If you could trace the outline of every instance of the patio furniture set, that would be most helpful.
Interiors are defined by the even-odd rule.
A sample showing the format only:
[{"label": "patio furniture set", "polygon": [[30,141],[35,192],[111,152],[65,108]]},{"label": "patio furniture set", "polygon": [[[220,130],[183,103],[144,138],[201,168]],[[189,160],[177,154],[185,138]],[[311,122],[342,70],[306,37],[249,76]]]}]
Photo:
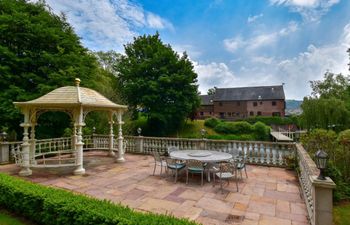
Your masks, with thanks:
[{"label": "patio furniture set", "polygon": [[186,177],[186,184],[188,184],[189,174],[196,174],[201,176],[201,185],[203,186],[204,175],[206,174],[208,182],[210,182],[210,178],[212,173],[213,185],[214,187],[216,183],[216,179],[218,177],[222,193],[223,191],[223,183],[225,180],[229,183],[233,178],[236,182],[237,191],[238,193],[238,172],[240,173],[240,177],[242,180],[242,170],[244,170],[247,178],[248,178],[245,163],[245,157],[240,157],[238,151],[234,151],[233,154],[219,151],[199,150],[180,150],[174,146],[167,147],[167,156],[162,155],[158,152],[153,152],[154,160],[154,166],[153,175],[155,175],[156,167],[160,165],[160,175],[162,175],[164,166],[166,175],[170,170],[173,177],[174,175],[174,183],[176,183],[180,172],[185,171]]}]

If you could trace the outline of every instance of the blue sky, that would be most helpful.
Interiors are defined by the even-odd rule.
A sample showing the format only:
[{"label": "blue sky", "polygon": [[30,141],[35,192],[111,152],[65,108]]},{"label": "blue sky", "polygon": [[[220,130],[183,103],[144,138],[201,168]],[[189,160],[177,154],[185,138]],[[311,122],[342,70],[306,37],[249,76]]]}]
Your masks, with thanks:
[{"label": "blue sky", "polygon": [[55,13],[65,12],[69,22],[81,38],[83,45],[92,50],[113,50],[123,53],[123,45],[132,41],[133,37],[144,34],[153,34],[158,31],[163,41],[170,44],[178,53],[186,51],[193,62],[195,70],[198,74],[199,89],[203,95],[211,87],[227,87],[273,85],[285,83],[285,91],[287,99],[301,99],[305,96],[310,95],[309,81],[321,79],[327,70],[337,73],[349,74],[348,67],[349,60],[346,51],[350,46],[350,0],[179,0],[175,1],[167,0],[74,0],[46,0]]}]

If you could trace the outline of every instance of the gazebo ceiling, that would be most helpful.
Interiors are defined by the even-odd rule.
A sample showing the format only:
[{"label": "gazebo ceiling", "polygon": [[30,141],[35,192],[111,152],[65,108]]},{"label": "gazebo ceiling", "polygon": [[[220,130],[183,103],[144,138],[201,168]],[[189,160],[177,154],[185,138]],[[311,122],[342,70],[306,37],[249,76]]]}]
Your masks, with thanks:
[{"label": "gazebo ceiling", "polygon": [[77,82],[77,86],[67,86],[58,88],[36,99],[30,101],[24,102],[14,102],[15,105],[19,107],[31,107],[46,108],[55,107],[62,108],[69,107],[82,106],[85,108],[92,108],[97,109],[99,108],[104,109],[121,110],[119,109],[126,110],[128,106],[116,104],[111,101],[96,91],[88,88],[83,87],[79,87]]}]

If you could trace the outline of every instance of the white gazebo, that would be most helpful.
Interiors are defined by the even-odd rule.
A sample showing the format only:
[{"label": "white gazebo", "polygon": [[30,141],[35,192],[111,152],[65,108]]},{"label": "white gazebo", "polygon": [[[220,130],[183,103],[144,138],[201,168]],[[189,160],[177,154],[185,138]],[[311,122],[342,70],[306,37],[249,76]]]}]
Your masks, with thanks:
[{"label": "white gazebo", "polygon": [[[24,122],[20,124],[24,129],[23,138],[23,142],[21,146],[22,159],[21,166],[22,168],[19,174],[23,176],[27,176],[33,174],[30,168],[36,164],[35,159],[36,146],[35,141],[35,129],[39,116],[43,113],[49,111],[59,111],[67,113],[71,118],[74,123],[72,142],[73,155],[75,158],[75,167],[74,174],[84,174],[85,170],[83,166],[83,144],[82,127],[85,126],[85,118],[88,113],[92,111],[104,111],[108,112],[109,118],[110,133],[109,134],[109,155],[114,156],[113,148],[114,138],[113,127],[115,115],[119,126],[118,137],[118,149],[117,162],[124,162],[124,156],[123,146],[122,125],[123,124],[122,117],[123,113],[127,110],[127,106],[123,105],[119,105],[114,103],[97,92],[89,88],[79,87],[80,79],[76,78],[75,81],[76,86],[67,86],[58,88],[39,98],[25,102],[14,102],[24,115]],[[63,166],[61,164],[56,166]]]}]

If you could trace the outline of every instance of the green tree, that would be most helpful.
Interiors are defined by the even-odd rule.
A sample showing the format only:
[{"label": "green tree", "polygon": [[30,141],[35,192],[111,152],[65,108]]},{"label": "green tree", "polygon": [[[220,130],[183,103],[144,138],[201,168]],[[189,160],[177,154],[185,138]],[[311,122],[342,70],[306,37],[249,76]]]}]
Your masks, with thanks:
[{"label": "green tree", "polygon": [[350,113],[345,104],[345,102],[339,99],[333,98],[328,99],[324,98],[314,98],[308,97],[310,98],[305,97],[303,102],[301,106],[303,112],[301,116],[301,122],[304,127],[310,130],[316,128],[330,129],[334,129],[338,131],[345,129],[349,126],[349,119]]},{"label": "green tree", "polygon": [[215,86],[212,88],[208,89],[207,94],[208,95],[214,95],[216,92],[216,87]]},{"label": "green tree", "polygon": [[149,128],[146,133],[156,135],[162,135],[175,130],[181,126],[183,122],[199,105],[199,100],[196,82],[197,82],[197,74],[193,71],[193,66],[186,53],[180,57],[177,53],[173,51],[170,45],[165,45],[160,39],[158,33],[154,35],[145,35],[135,38],[133,43],[130,43],[125,46],[125,55],[121,59],[117,69],[118,73],[118,79],[122,95],[132,111],[135,119],[141,109],[147,116],[147,121]]},{"label": "green tree", "polygon": [[[105,76],[101,74],[95,57],[85,48],[81,45],[79,38],[74,32],[72,28],[66,21],[64,15],[60,16],[56,15],[50,11],[43,1],[36,3],[31,3],[24,0],[0,0],[0,74],[1,78],[0,89],[0,123],[4,126],[14,129],[19,129],[19,124],[22,120],[22,116],[18,110],[13,105],[12,101],[25,101],[33,99],[47,93],[52,90],[61,86],[72,85],[75,77],[79,77],[82,81],[82,86],[95,87],[103,80]],[[69,126],[69,121],[63,116],[56,129],[62,129],[62,133],[65,126]],[[41,119],[43,123],[50,124],[45,118],[51,116],[43,114]],[[53,129],[48,126],[44,133],[50,133]]]},{"label": "green tree", "polygon": [[312,96],[314,97],[327,98],[335,98],[344,100],[349,98],[348,92],[349,86],[349,76],[347,76],[340,74],[335,74],[330,72],[326,72],[323,80],[310,81],[310,85],[312,89]]}]

